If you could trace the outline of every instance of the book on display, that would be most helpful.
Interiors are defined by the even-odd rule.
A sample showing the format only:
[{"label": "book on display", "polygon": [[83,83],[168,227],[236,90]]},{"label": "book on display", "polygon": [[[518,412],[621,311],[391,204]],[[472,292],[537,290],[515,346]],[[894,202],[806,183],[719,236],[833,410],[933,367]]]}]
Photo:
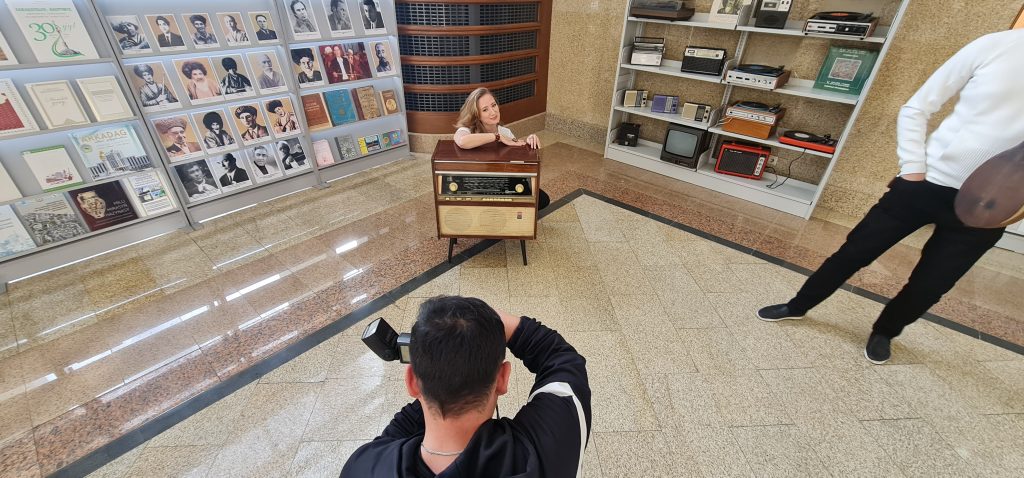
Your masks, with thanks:
[{"label": "book on display", "polygon": [[153,164],[139,140],[134,129],[130,124],[103,127],[86,131],[75,132],[70,135],[88,172],[93,180],[97,180],[152,168]]},{"label": "book on display", "polygon": [[16,214],[21,218],[23,224],[37,246],[41,246],[61,242],[88,233],[87,229],[63,193],[45,194],[17,201],[13,203]]},{"label": "book on display", "polygon": [[9,205],[0,205],[0,257],[4,257],[16,254],[36,247],[35,243],[23,225],[14,213],[13,208]]},{"label": "book on display", "polygon": [[99,55],[73,1],[69,0],[7,0],[7,4],[19,29],[40,63],[83,60],[88,59],[98,59]]},{"label": "book on display", "polygon": [[111,181],[103,183],[86,185],[85,187],[69,190],[68,194],[90,231],[96,231],[135,220],[139,217],[133,207],[131,202],[120,181]]},{"label": "book on display", "polygon": [[22,156],[38,182],[41,189],[46,192],[64,189],[82,184],[82,179],[74,165],[64,146],[59,145],[23,151]]}]

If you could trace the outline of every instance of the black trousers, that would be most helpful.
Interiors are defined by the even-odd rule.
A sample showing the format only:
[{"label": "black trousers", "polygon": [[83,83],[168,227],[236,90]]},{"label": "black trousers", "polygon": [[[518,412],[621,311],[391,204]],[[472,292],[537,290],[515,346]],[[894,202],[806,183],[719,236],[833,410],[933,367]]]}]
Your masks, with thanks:
[{"label": "black trousers", "polygon": [[915,321],[940,299],[1001,237],[1004,229],[984,229],[967,227],[956,217],[953,205],[957,189],[938,185],[924,181],[912,181],[896,178],[879,201],[849,234],[845,243],[812,274],[788,305],[791,311],[798,314],[804,313],[825,300],[856,272],[869,264],[902,239],[925,225],[935,224],[936,228],[922,250],[921,257],[904,287],[884,308],[873,327],[873,332],[889,338],[898,336],[906,326]]}]

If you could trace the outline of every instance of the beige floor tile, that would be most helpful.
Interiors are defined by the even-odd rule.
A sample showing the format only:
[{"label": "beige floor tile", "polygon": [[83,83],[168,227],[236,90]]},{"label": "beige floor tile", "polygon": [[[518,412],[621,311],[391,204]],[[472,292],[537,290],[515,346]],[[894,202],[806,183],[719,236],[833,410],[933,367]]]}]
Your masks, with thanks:
[{"label": "beige floor tile", "polygon": [[994,374],[988,371],[981,363],[970,361],[963,361],[955,363],[946,362],[934,363],[929,363],[928,367],[938,376],[960,397],[965,401],[972,411],[981,414],[995,414],[1024,413],[1024,394],[1009,387]]},{"label": "beige floor tile", "polygon": [[658,295],[663,295],[667,296],[689,294],[696,292],[701,292],[701,289],[684,267],[677,265],[654,264],[645,269],[645,273],[652,292]]},{"label": "beige floor tile", "polygon": [[878,373],[888,385],[905,397],[910,405],[924,418],[953,416],[964,417],[972,415],[970,404],[960,397],[928,367],[924,365],[894,365],[877,367]]},{"label": "beige floor tile", "polygon": [[558,291],[558,284],[563,281],[573,279],[562,276],[560,269],[542,264],[537,264],[529,267],[515,268],[508,269],[509,297],[525,296],[529,297],[556,296]]},{"label": "beige floor tile", "polygon": [[364,377],[356,378],[330,379],[323,383],[321,397],[313,411],[303,437],[303,441],[369,440],[380,434],[386,424],[397,410],[392,406],[392,397],[407,396],[404,383],[396,380]]},{"label": "beige floor tile", "polygon": [[[146,447],[135,461],[127,476],[138,477],[207,477],[218,451],[216,446],[184,446],[182,447]],[[236,477],[239,470],[233,470],[229,472]]]},{"label": "beige floor tile", "polygon": [[773,324],[763,324],[759,321],[749,320],[748,325],[730,328],[734,337],[745,349],[748,359],[754,368],[761,369],[799,368],[808,366],[808,360],[799,350],[794,348],[792,342],[782,327],[772,327]]},{"label": "beige floor tile", "polygon": [[243,411],[247,409],[258,384],[253,382],[237,390],[163,432],[146,443],[146,446],[166,448],[171,447],[186,447],[221,446],[233,432],[242,415]]},{"label": "beige floor tile", "polygon": [[720,373],[754,369],[748,359],[745,351],[740,343],[728,328],[707,328],[705,329],[678,329],[677,334],[684,345],[684,349],[688,352],[698,371],[705,373]]},{"label": "beige floor tile", "polygon": [[716,425],[694,425],[677,430],[671,434],[677,454],[681,456],[690,456],[697,465],[697,469],[705,476],[726,477],[747,477],[754,476],[753,471],[730,428]]},{"label": "beige floor tile", "polygon": [[461,267],[456,267],[438,276],[433,280],[421,286],[412,292],[408,294],[408,297],[433,297],[439,295],[457,295],[460,288],[460,281]]},{"label": "beige floor tile", "polygon": [[691,263],[685,265],[687,270],[704,292],[713,293],[717,292],[720,293],[726,292],[733,293],[744,291],[744,286],[730,267],[726,264]]},{"label": "beige floor tile", "polygon": [[[329,361],[326,367],[326,379],[399,378],[399,373],[395,370],[402,368],[396,363],[389,363],[383,361],[367,347],[362,342],[360,336],[350,335],[339,335],[326,341],[317,348],[322,348],[325,358]],[[400,325],[404,322],[396,322],[385,316],[386,321],[398,330],[405,331],[410,330]],[[365,327],[357,327],[360,332]]]},{"label": "beige floor tile", "polygon": [[602,264],[598,266],[604,285],[604,290],[610,295],[623,295],[634,294],[638,291],[650,291],[650,286],[644,271],[644,266],[637,265],[623,266],[612,264]]},{"label": "beige floor tile", "polygon": [[593,431],[633,431],[652,430],[656,428],[657,419],[645,389],[639,372],[631,360],[623,360],[623,351],[628,349],[623,336],[616,332],[573,332],[565,337],[587,360],[588,375],[592,390],[596,390],[592,398],[595,419],[593,425]]},{"label": "beige floor tile", "polygon": [[316,441],[300,443],[298,450],[289,468],[286,476],[290,478],[335,478],[339,476],[344,465],[352,453],[366,442],[362,440],[354,441]]},{"label": "beige floor tile", "polygon": [[209,476],[276,476],[285,474],[293,459],[323,384],[287,383],[283,384],[259,384],[234,426],[232,431],[210,467]]},{"label": "beige floor tile", "polygon": [[106,464],[99,469],[87,475],[90,478],[117,478],[128,477],[136,461],[145,449],[144,445],[135,448]]},{"label": "beige floor tile", "polygon": [[799,433],[816,453],[823,465],[835,476],[902,476],[901,470],[883,449],[886,445],[862,426],[860,421],[848,416],[841,416],[828,419],[797,419]]},{"label": "beige floor tile", "polygon": [[462,267],[467,269],[472,268],[505,268],[507,263],[505,249],[503,243],[498,243],[489,247],[482,252],[474,256],[460,265]]},{"label": "beige floor tile", "polygon": [[464,296],[475,297],[488,296],[507,297],[509,293],[509,283],[507,270],[503,268],[463,268],[460,277],[460,294]]},{"label": "beige floor tile", "polygon": [[562,316],[549,318],[554,324],[555,329],[561,331],[603,331],[620,330],[610,301],[606,296],[601,295],[597,296],[559,296]]},{"label": "beige floor tile", "polygon": [[592,242],[588,246],[592,256],[598,267],[609,266],[613,266],[621,268],[626,267],[635,267],[641,264],[628,242],[600,242],[596,243]]},{"label": "beige floor tile", "polygon": [[697,470],[677,466],[670,439],[662,432],[639,432],[595,433],[591,438],[599,454],[602,477],[662,477],[701,476]]},{"label": "beige floor tile", "polygon": [[919,418],[921,414],[899,388],[887,382],[879,372],[886,370],[867,365],[859,367],[821,367],[814,369],[818,380],[823,386],[823,392],[835,400],[834,404],[840,410],[861,420]]},{"label": "beige floor tile", "polygon": [[882,420],[861,422],[863,427],[885,450],[907,477],[951,477],[978,476],[977,472],[971,469],[968,464],[933,428],[925,419],[905,419],[903,420]]},{"label": "beige floor tile", "polygon": [[668,318],[676,328],[685,329],[724,328],[725,324],[719,315],[713,303],[704,292],[698,290],[679,294],[658,294],[658,298]]},{"label": "beige floor tile", "polygon": [[3,294],[0,298],[0,359],[14,355],[18,352],[18,340],[13,321],[7,294]]},{"label": "beige floor tile", "polygon": [[261,378],[258,383],[301,382],[314,383],[326,380],[331,363],[335,357],[336,349],[332,343],[325,341],[282,365]]},{"label": "beige floor tile", "polygon": [[775,400],[767,384],[758,372],[753,370],[739,370],[729,373],[706,374],[704,378],[712,391],[718,411],[729,426],[760,426],[792,424],[793,420],[786,411],[782,403]]},{"label": "beige floor tile", "polygon": [[937,417],[929,418],[929,423],[959,454],[975,470],[982,476],[1024,476],[1024,432],[1008,415],[976,415],[969,417]]},{"label": "beige floor tile", "polygon": [[1019,394],[1024,393],[1024,361],[1013,360],[1007,361],[981,362],[988,371],[1001,379],[1008,386]]},{"label": "beige floor tile", "polygon": [[586,267],[570,266],[562,269],[561,277],[564,279],[556,283],[556,292],[559,297],[576,299],[581,298],[602,297],[606,297],[608,293],[600,270],[596,267]]},{"label": "beige floor tile", "polygon": [[682,269],[682,262],[673,244],[663,241],[659,241],[651,239],[640,239],[638,240],[630,240],[628,243],[636,256],[639,264],[645,266],[663,266],[667,264],[672,264]]},{"label": "beige floor tile", "polygon": [[795,369],[760,370],[760,374],[770,390],[775,402],[781,405],[789,416],[798,423],[809,420],[814,421],[829,421],[838,419],[844,412],[841,407],[837,397],[819,379],[819,371],[811,368]]},{"label": "beige floor tile", "polygon": [[802,476],[815,477],[826,476],[828,472],[812,449],[811,444],[798,427],[791,425],[780,425],[776,426],[762,426],[734,427],[730,429],[753,471],[755,476],[782,476],[791,477]]}]

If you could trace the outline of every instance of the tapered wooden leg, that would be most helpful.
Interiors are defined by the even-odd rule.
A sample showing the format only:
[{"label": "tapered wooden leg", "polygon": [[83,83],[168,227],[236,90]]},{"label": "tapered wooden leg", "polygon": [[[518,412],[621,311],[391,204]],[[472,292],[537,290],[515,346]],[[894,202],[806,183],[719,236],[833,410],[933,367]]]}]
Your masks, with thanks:
[{"label": "tapered wooden leg", "polygon": [[521,250],[523,261],[523,265],[526,266],[527,264],[527,258],[526,245],[525,240],[521,240]]},{"label": "tapered wooden leg", "polygon": [[453,250],[455,243],[456,245],[457,239],[453,238],[450,238],[449,244],[448,255],[448,263],[452,263]]}]

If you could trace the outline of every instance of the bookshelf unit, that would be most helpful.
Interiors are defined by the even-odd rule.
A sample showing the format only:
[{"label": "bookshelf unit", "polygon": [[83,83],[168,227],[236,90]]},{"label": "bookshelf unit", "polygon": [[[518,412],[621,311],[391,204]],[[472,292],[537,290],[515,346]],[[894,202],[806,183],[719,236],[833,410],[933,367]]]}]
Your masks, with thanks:
[{"label": "bookshelf unit", "polygon": [[[752,14],[740,15],[737,24],[712,22],[708,13],[697,13],[688,21],[668,21],[632,17],[626,12],[606,141],[605,157],[804,218],[809,218],[815,208],[886,54],[908,4],[908,0],[870,0],[871,5],[843,0],[830,0],[821,10],[879,11],[887,8],[892,13],[887,25],[879,25],[871,36],[859,38],[802,33],[803,20],[790,20],[784,29],[756,28]],[[726,83],[724,76],[730,68],[743,63],[760,63],[755,46],[770,46],[774,40],[787,37],[809,38],[878,51],[878,56],[860,94],[852,95],[813,88],[814,79],[792,76],[784,86],[773,91]],[[782,119],[775,135],[765,140],[725,131],[719,121],[726,106],[752,96],[763,102],[779,103],[790,109],[787,102],[802,110],[808,108],[823,112],[839,108],[853,108],[842,124],[832,131],[810,130],[817,134],[831,133],[838,141],[834,155],[780,143],[777,138],[787,129],[787,118]],[[729,31],[737,43],[734,51],[729,51],[722,75],[703,75],[680,72],[680,61],[664,59],[659,67],[630,65],[632,39],[637,36],[666,36],[666,46],[673,45],[673,40],[688,41],[688,28]],[[793,162],[814,160],[827,162],[816,177],[799,180],[778,171],[767,173],[759,180],[714,173],[715,152],[722,139],[737,139],[771,147],[773,151],[771,166],[783,155],[800,155],[790,160],[790,174]],[[660,160],[662,144],[649,135],[635,147],[622,146],[616,143],[619,124],[637,119],[684,125],[709,131],[712,135],[710,150],[702,155],[695,170]],[[683,120],[680,114],[652,112],[650,108],[622,107],[624,91],[630,89],[646,89],[652,94],[678,95],[682,104],[699,89],[706,98],[710,82],[723,91],[710,122],[704,123]],[[659,34],[644,33],[653,26],[659,29]],[[714,47],[719,45],[697,43],[693,46]],[[666,81],[674,84],[673,89],[665,90]],[[788,46],[798,39],[790,38],[788,42],[780,42]],[[646,83],[655,83],[661,87],[646,87]],[[773,181],[781,186],[769,188]],[[710,38],[721,38],[722,32]],[[675,52],[667,51],[666,58]]]}]

